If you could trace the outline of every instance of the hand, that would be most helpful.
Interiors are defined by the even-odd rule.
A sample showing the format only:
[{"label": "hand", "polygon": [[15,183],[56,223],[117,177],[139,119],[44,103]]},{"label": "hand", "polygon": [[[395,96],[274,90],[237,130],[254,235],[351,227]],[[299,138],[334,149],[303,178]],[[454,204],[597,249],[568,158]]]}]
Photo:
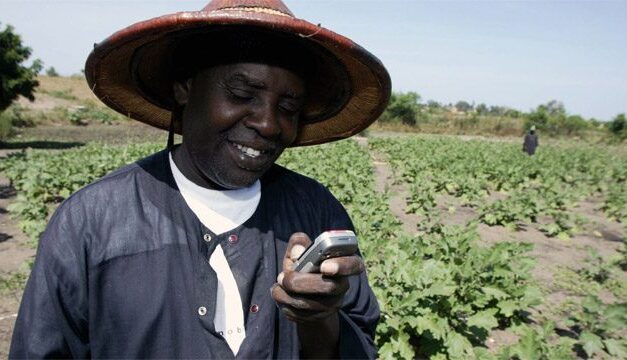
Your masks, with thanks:
[{"label": "hand", "polygon": [[292,270],[295,262],[312,242],[305,233],[295,233],[290,238],[283,262],[283,271],[277,276],[277,282],[272,289],[272,296],[287,318],[300,324],[305,323],[316,323],[336,314],[341,307],[344,295],[349,287],[348,276],[360,274],[365,268],[362,259],[356,255],[333,258],[325,260],[320,267],[320,273],[306,273],[296,272]]},{"label": "hand", "polygon": [[312,242],[305,233],[295,233],[290,238],[283,262],[283,271],[277,276],[277,282],[271,290],[273,299],[277,302],[285,316],[292,321],[296,322],[299,339],[301,343],[301,358],[306,359],[339,358],[339,319],[338,312],[342,305],[343,297],[349,287],[347,276],[359,274],[364,270],[364,264],[360,257],[355,255],[328,259],[322,262],[319,273],[303,273],[293,271],[293,264]]}]

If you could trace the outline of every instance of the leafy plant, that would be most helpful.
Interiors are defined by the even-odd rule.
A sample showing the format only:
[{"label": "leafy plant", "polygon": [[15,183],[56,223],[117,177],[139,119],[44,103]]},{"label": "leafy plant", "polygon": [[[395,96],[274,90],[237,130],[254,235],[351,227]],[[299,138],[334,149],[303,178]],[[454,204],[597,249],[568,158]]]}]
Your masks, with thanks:
[{"label": "leafy plant", "polygon": [[92,144],[82,148],[63,151],[52,154],[46,151],[30,151],[12,154],[0,161],[0,171],[4,172],[18,192],[17,199],[8,208],[12,215],[18,218],[21,229],[32,239],[35,245],[39,236],[44,229],[48,217],[60,202],[79,189],[115,169],[156,151],[160,148],[160,144],[145,144],[116,147]]},{"label": "leafy plant", "polygon": [[47,68],[45,72],[46,74],[46,76],[53,77],[58,77],[59,75],[55,68],[51,66],[52,67]]},{"label": "leafy plant", "polygon": [[611,356],[617,358],[627,358],[627,343],[625,336],[625,329],[627,329],[627,303],[605,305],[596,296],[588,296],[582,304],[583,308],[581,313],[570,316],[566,324],[578,335],[577,346],[583,350],[589,356]]},{"label": "leafy plant", "polygon": [[33,260],[28,260],[21,266],[25,269],[0,275],[0,293],[11,293],[18,292],[24,288],[28,279],[30,271],[33,265]]},{"label": "leafy plant", "polygon": [[[397,182],[407,184],[410,191],[407,211],[422,214],[425,218],[415,235],[404,234],[400,222],[389,209],[389,193],[376,191],[372,161],[367,149],[350,140],[313,147],[288,149],[279,160],[280,164],[321,181],[346,206],[360,238],[360,248],[364,256],[371,285],[378,298],[382,316],[375,339],[381,358],[407,358],[456,359],[460,358],[537,359],[569,358],[573,356],[573,346],[595,338],[589,335],[572,339],[556,336],[552,322],[539,327],[525,324],[527,312],[540,301],[542,295],[530,279],[534,261],[529,256],[531,244],[502,242],[492,246],[479,245],[478,222],[501,224],[514,228],[521,225],[556,226],[555,234],[576,232],[577,220],[569,215],[569,210],[580,200],[593,195],[601,195],[606,202],[620,204],[611,198],[624,182],[626,158],[595,149],[546,149],[532,159],[521,154],[517,145],[430,137],[406,139],[369,139],[369,148],[388,154]],[[18,198],[10,210],[35,242],[51,213],[70,194],[114,169],[160,149],[161,143],[116,147],[91,144],[82,148],[58,152],[28,151],[12,155],[0,161],[0,168],[18,190]],[[614,328],[602,325],[615,311],[588,309],[572,323],[600,338],[601,348],[613,357],[621,348]],[[443,226],[441,213],[435,205],[439,195],[453,196],[464,206],[476,212],[476,218],[463,226]],[[497,353],[489,353],[483,345],[490,331],[496,329],[515,329],[521,341]],[[579,273],[569,272],[571,286],[581,288],[581,277],[601,274],[596,267]],[[603,285],[594,282],[594,293],[616,280],[613,272]],[[588,346],[597,355],[598,341]],[[593,258],[591,265],[601,267]]]},{"label": "leafy plant", "polygon": [[94,120],[104,124],[110,125],[115,121],[123,120],[125,117],[118,113],[106,108],[98,107],[89,103],[88,105],[71,107],[66,109],[66,117],[73,125],[87,125],[89,120]]},{"label": "leafy plant", "polygon": [[[605,201],[602,209],[611,217],[623,222],[627,221],[627,188],[624,184],[627,178],[627,157],[620,154],[611,154],[598,148],[545,148],[533,158],[523,156],[516,145],[512,144],[430,137],[414,137],[398,139],[371,139],[370,144],[372,149],[384,152],[389,158],[398,182],[409,185],[410,193],[407,212],[426,215],[433,209],[438,195],[445,194],[458,198],[462,205],[477,209],[478,220],[490,226],[501,225],[514,230],[526,225],[535,225],[549,237],[567,238],[578,232],[583,222],[570,212],[581,200],[600,194],[604,195]],[[548,107],[558,114],[560,106],[553,104]]]},{"label": "leafy plant", "polygon": [[77,100],[78,98],[72,94],[71,89],[66,89],[64,90],[55,90],[49,91],[43,90],[39,90],[39,92],[46,94],[59,99],[70,100]]},{"label": "leafy plant", "polygon": [[390,122],[401,122],[408,125],[416,125],[417,119],[420,109],[419,103],[420,101],[420,96],[414,92],[410,92],[406,93],[393,93],[390,99],[390,103],[382,115],[379,121]]},{"label": "leafy plant", "polygon": [[542,326],[537,326],[521,325],[514,330],[519,334],[520,338],[516,344],[506,347],[500,351],[497,358],[502,359],[535,360],[574,359],[575,357],[572,350],[575,341],[567,337],[557,337],[555,334],[555,327],[553,322],[548,321]]},{"label": "leafy plant", "polygon": [[607,281],[610,277],[611,273],[609,264],[606,263],[596,250],[590,248],[589,253],[589,257],[587,261],[587,266],[582,267],[578,272],[582,276],[587,279],[602,284]]},{"label": "leafy plant", "polygon": [[25,112],[23,107],[17,104],[13,104],[3,111],[0,112],[0,140],[9,138],[14,132],[14,128],[19,127],[24,127],[33,126],[34,122],[31,116]]}]

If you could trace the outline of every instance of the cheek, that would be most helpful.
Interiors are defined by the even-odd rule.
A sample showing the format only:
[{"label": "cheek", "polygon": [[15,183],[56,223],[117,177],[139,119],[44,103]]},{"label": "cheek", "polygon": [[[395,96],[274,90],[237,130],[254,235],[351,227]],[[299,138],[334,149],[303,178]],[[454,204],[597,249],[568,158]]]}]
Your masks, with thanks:
[{"label": "cheek", "polygon": [[288,122],[283,126],[282,131],[282,141],[287,147],[287,145],[291,145],[295,140],[298,134],[300,129],[298,120],[295,119]]}]

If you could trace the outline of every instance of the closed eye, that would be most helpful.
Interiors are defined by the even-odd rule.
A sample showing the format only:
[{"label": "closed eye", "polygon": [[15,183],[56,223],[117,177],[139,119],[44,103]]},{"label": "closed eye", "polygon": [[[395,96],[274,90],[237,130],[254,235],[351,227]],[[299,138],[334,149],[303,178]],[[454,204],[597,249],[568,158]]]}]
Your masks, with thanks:
[{"label": "closed eye", "polygon": [[289,115],[294,115],[300,112],[301,108],[301,105],[297,104],[289,103],[285,103],[279,104],[279,109],[283,112]]},{"label": "closed eye", "polygon": [[250,100],[254,97],[252,92],[246,90],[235,88],[227,88],[228,92],[231,97],[237,100]]}]

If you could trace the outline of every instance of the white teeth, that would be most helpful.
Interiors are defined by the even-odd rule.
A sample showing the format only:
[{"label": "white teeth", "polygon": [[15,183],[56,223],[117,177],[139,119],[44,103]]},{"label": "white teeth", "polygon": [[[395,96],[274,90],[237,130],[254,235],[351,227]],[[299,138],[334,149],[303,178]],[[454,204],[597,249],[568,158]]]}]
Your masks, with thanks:
[{"label": "white teeth", "polygon": [[235,144],[236,147],[241,151],[247,155],[247,156],[255,158],[261,154],[261,151],[248,147],[239,144]]}]

